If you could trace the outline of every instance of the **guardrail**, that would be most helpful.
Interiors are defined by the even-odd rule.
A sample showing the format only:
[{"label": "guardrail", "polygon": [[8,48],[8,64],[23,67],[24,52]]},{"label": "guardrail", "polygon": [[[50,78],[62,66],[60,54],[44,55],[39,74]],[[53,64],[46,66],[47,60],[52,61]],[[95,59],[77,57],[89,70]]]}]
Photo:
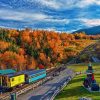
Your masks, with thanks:
[{"label": "guardrail", "polygon": [[52,96],[50,100],[54,100],[55,97],[64,89],[67,85],[75,76],[75,74],[73,74],[73,75],[69,77],[69,79],[64,82],[62,86],[61,84],[61,87],[56,90]]}]

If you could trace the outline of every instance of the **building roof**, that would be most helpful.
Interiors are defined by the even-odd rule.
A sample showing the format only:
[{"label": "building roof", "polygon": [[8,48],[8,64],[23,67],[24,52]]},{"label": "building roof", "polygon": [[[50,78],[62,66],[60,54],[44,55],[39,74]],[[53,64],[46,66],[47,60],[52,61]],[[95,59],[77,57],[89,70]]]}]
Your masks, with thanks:
[{"label": "building roof", "polygon": [[0,75],[10,74],[11,73],[15,73],[16,71],[12,69],[7,69],[3,70],[0,70]]}]

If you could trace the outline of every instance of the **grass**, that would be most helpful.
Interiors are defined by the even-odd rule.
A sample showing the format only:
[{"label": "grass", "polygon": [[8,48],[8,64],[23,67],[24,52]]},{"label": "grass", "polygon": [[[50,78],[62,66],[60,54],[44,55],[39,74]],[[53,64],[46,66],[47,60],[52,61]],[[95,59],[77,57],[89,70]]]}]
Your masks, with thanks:
[{"label": "grass", "polygon": [[[59,95],[56,95],[58,96],[54,99],[57,100],[79,100],[80,97],[88,97],[93,99],[94,100],[100,100],[100,92],[91,93],[89,92],[83,87],[82,86],[83,81],[86,76],[87,75],[79,75],[77,76],[63,89]],[[75,64],[68,67],[71,68],[77,72],[78,71],[85,71],[87,68],[87,64]],[[100,62],[99,64],[93,63],[93,68],[96,70],[100,70]],[[96,74],[95,73],[95,78],[100,85],[100,73]]]}]

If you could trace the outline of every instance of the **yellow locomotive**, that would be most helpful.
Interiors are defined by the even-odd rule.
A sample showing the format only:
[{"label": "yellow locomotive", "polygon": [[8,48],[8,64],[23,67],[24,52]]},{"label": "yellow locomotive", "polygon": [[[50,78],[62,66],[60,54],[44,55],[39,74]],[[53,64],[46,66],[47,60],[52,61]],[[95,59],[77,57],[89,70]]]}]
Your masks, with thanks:
[{"label": "yellow locomotive", "polygon": [[17,86],[17,85],[25,83],[25,75],[24,74],[16,73],[18,74],[13,74],[3,75],[2,78],[2,87],[9,88],[11,88]]},{"label": "yellow locomotive", "polygon": [[28,70],[12,73],[6,74],[2,75],[4,74],[0,75],[0,87],[5,89],[9,89],[23,84],[30,84],[35,82],[41,79],[46,77],[46,70],[44,69],[41,69],[37,70]]}]

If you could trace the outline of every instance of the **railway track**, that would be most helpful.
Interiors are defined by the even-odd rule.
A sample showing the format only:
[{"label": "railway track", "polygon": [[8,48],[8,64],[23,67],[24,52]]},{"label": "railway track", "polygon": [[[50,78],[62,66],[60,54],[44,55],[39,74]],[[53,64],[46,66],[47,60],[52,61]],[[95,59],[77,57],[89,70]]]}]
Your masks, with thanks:
[{"label": "railway track", "polygon": [[[89,48],[95,48],[95,47],[99,42],[100,44],[100,41],[97,42],[89,45],[85,48],[83,48],[85,49],[81,51],[77,56],[78,57],[76,57],[71,61],[68,63],[71,64],[76,63],[76,60],[83,54],[87,52],[88,52]],[[88,53],[89,57],[91,57],[91,55],[92,54]]]},{"label": "railway track", "polygon": [[26,92],[30,90],[33,90],[40,85],[47,81],[51,79],[51,77],[48,78],[47,76],[46,78],[42,79],[37,82],[33,84],[27,85],[25,85],[19,89],[17,89],[11,92],[4,94],[0,95],[0,100],[10,100],[11,97],[10,96],[11,94],[16,93],[16,96],[18,96],[25,93]]}]

